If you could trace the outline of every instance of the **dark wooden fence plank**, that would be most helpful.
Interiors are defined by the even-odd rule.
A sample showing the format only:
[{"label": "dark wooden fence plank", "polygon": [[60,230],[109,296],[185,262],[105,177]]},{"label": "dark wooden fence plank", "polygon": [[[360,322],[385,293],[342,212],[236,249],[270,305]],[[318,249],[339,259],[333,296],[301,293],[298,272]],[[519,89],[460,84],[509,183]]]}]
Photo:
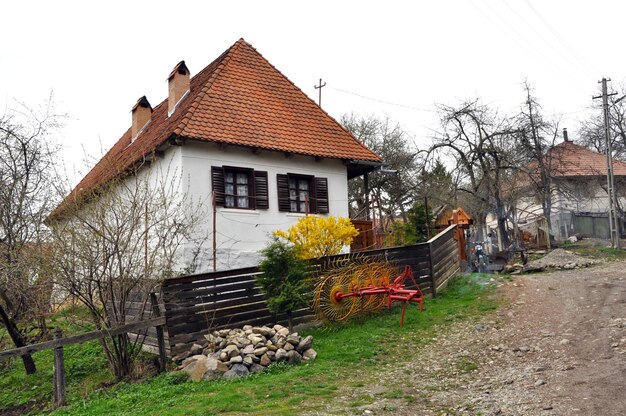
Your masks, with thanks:
[{"label": "dark wooden fence plank", "polygon": [[15,356],[20,356],[26,354],[44,350],[73,344],[101,338],[135,331],[152,326],[165,325],[165,317],[159,317],[137,322],[131,323],[109,330],[94,331],[78,335],[30,345],[5,351],[0,351],[0,359]]},{"label": "dark wooden fence plank", "polygon": [[[165,280],[162,286],[164,311],[169,335],[169,347],[173,356],[188,347],[190,343],[198,342],[211,330],[248,324],[286,323],[287,318],[284,314],[276,316],[268,310],[263,296],[256,283],[256,275],[261,273],[257,267],[252,267],[226,271],[193,275]],[[326,268],[363,257],[393,263],[401,271],[406,265],[410,265],[417,283],[425,294],[434,293],[435,288],[442,284],[457,267],[454,258],[458,250],[453,236],[454,226],[450,226],[427,242],[415,245],[363,251],[327,257],[310,262],[312,275],[316,276]],[[313,313],[310,309],[304,308],[294,313],[294,322],[302,322],[312,319]],[[407,288],[413,288],[413,282],[407,281]]]}]

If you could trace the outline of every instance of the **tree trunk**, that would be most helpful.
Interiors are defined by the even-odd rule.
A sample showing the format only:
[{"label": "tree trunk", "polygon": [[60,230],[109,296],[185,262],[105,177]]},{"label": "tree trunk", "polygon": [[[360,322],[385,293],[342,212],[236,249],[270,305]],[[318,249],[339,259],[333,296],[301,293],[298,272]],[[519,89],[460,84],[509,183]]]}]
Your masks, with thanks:
[{"label": "tree trunk", "polygon": [[[17,348],[25,346],[26,342],[23,336],[19,331],[14,321],[10,318],[1,304],[0,305],[0,318],[4,324],[14,344]],[[27,374],[34,374],[36,371],[36,366],[31,354],[22,355],[22,359],[26,373]]]}]

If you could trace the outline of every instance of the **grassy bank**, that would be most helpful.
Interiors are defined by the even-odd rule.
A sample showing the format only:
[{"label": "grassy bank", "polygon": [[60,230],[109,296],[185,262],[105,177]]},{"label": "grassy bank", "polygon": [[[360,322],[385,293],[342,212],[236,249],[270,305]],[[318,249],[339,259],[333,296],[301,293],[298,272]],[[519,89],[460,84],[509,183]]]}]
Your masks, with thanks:
[{"label": "grassy bank", "polygon": [[[399,308],[340,325],[328,325],[305,333],[315,336],[314,347],[319,355],[315,362],[293,367],[282,365],[276,366],[263,373],[236,380],[192,383],[179,373],[170,373],[148,379],[140,383],[120,383],[110,387],[93,390],[94,378],[69,376],[70,385],[74,384],[69,399],[70,406],[56,411],[58,415],[98,415],[102,414],[155,415],[266,414],[293,414],[322,409],[333,400],[343,386],[358,386],[373,380],[381,364],[393,362],[401,363],[416,357],[420,348],[427,348],[431,339],[449,323],[459,319],[476,319],[497,307],[491,286],[485,283],[489,277],[470,275],[453,281],[448,289],[435,299],[426,299],[424,311],[421,315],[413,304],[409,306],[403,329],[399,327]],[[35,381],[23,375],[19,367],[0,371],[0,377],[10,374],[13,379],[12,383],[1,382],[0,389],[4,390],[13,383],[20,384],[26,392],[8,403],[17,404],[29,396],[29,389],[37,391],[32,397],[45,399],[43,391],[47,389],[50,398],[50,384],[51,366],[42,352],[42,357],[36,357],[41,370]],[[98,367],[102,364],[96,356],[86,361],[81,353],[71,354],[68,350],[67,367],[71,368],[81,362]],[[9,407],[1,400],[12,395],[3,393],[0,397],[1,407]],[[84,382],[88,383],[82,396],[78,385]],[[76,347],[88,351],[95,346],[84,345]],[[91,374],[105,374],[98,369]]]}]

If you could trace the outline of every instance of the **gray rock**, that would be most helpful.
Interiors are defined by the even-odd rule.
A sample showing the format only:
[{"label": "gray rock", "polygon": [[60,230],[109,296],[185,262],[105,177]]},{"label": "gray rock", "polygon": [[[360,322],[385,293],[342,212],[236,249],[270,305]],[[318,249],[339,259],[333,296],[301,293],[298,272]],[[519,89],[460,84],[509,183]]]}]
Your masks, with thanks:
[{"label": "gray rock", "polygon": [[250,373],[249,372],[248,368],[244,365],[240,364],[234,364],[231,368],[231,369],[224,373],[223,377],[226,379],[231,379],[246,376]]},{"label": "gray rock", "polygon": [[190,350],[190,354],[193,355],[197,355],[202,354],[203,347],[200,345],[196,343],[195,343],[191,346]]},{"label": "gray rock", "polygon": [[297,351],[293,350],[287,352],[287,362],[290,364],[297,364],[301,363],[302,359],[302,357]]},{"label": "gray rock", "polygon": [[262,347],[254,350],[254,355],[259,357],[265,354],[268,350],[268,348],[266,347]]},{"label": "gray rock", "polygon": [[568,339],[564,339],[566,338],[562,339],[559,343],[561,345],[566,345],[570,343],[570,340]]},{"label": "gray rock", "polygon": [[261,365],[257,364],[252,364],[249,369],[250,373],[257,373],[261,372],[265,370],[265,367]]},{"label": "gray rock", "polygon": [[251,325],[244,325],[243,328],[244,331],[251,330],[253,329],[253,326]]},{"label": "gray rock", "polygon": [[271,361],[270,357],[266,354],[263,354],[260,359],[260,360],[259,364],[264,367],[266,367],[270,365]]},{"label": "gray rock", "polygon": [[222,351],[219,356],[219,358],[220,360],[225,362],[229,360],[229,354],[226,352]]},{"label": "gray rock", "polygon": [[198,355],[196,355],[188,357],[183,360],[181,364],[181,367],[185,367],[193,362],[197,361],[199,359],[203,359],[201,358],[205,356],[201,354]]},{"label": "gray rock", "polygon": [[227,353],[229,358],[240,355],[240,351],[238,347],[235,345],[231,344],[226,346],[226,348],[222,351]]},{"label": "gray rock", "polygon": [[238,364],[243,362],[243,358],[239,355],[238,355],[230,358],[229,362],[233,364]]},{"label": "gray rock", "polygon": [[310,361],[315,360],[317,356],[317,352],[313,349],[311,348],[304,351],[303,355],[303,359],[306,361]]},{"label": "gray rock", "polygon": [[275,351],[273,352],[277,351],[278,347],[276,345],[270,344],[271,345],[266,345],[266,347],[271,351]]},{"label": "gray rock", "polygon": [[182,370],[188,374],[190,379],[197,382],[201,380],[206,372],[207,371],[208,359],[205,355],[197,355],[198,358],[194,360],[189,362]]},{"label": "gray rock", "polygon": [[273,341],[274,344],[279,348],[283,348],[286,343],[286,338],[281,336],[281,337],[278,338],[276,342]]},{"label": "gray rock", "polygon": [[251,354],[255,351],[254,345],[250,344],[243,348],[242,352],[244,355]]},{"label": "gray rock", "polygon": [[289,335],[289,329],[284,327],[276,331],[278,335],[286,336],[285,337]]},{"label": "gray rock", "polygon": [[252,334],[249,338],[249,339],[252,344],[252,345],[256,346],[264,341],[264,338],[260,336],[255,336],[255,334]]},{"label": "gray rock", "polygon": [[530,350],[530,348],[526,346],[523,346],[519,348],[519,351],[524,352],[529,352]]},{"label": "gray rock", "polygon": [[189,351],[185,351],[173,357],[172,360],[176,362],[180,362],[184,360],[190,356],[190,355]]},{"label": "gray rock", "polygon": [[292,343],[286,342],[283,348],[286,351],[290,351],[295,349],[294,345]]},{"label": "gray rock", "polygon": [[217,379],[223,376],[223,374],[229,370],[226,364],[214,358],[208,358],[207,361],[207,366],[206,364],[207,369],[205,373],[202,378],[205,380],[212,380]]},{"label": "gray rock", "polygon": [[272,336],[271,335],[271,330],[269,327],[265,326],[261,327],[256,327],[252,329],[253,333],[261,335],[264,337]]},{"label": "gray rock", "polygon": [[275,361],[282,362],[280,361],[285,361],[287,358],[287,351],[281,348],[277,350],[275,354]]},{"label": "gray rock", "polygon": [[542,379],[539,379],[533,384],[537,387],[541,386],[546,384],[546,381]]},{"label": "gray rock", "polygon": [[274,360],[275,358],[276,352],[272,351],[268,351],[266,354],[270,359]]},{"label": "gray rock", "polygon": [[296,348],[297,351],[300,352],[306,351],[307,349],[311,348],[313,341],[313,337],[310,335],[306,337],[301,339]]},{"label": "gray rock", "polygon": [[243,358],[243,364],[249,367],[254,363],[252,357],[250,356],[246,356],[244,357]]},{"label": "gray rock", "polygon": [[299,344],[300,340],[300,338],[297,333],[291,333],[293,334],[288,335],[286,340],[287,340],[288,343],[290,343],[295,346]]}]

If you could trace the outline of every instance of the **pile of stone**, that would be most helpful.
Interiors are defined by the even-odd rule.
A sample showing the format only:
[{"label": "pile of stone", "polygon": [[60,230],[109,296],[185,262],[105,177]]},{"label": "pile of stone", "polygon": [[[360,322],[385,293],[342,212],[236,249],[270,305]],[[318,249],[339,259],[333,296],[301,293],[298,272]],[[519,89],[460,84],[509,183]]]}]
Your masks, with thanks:
[{"label": "pile of stone", "polygon": [[571,252],[561,249],[555,249],[542,258],[531,262],[525,267],[525,271],[540,271],[548,269],[572,269],[588,267],[600,263],[601,261],[583,257]]},{"label": "pile of stone", "polygon": [[291,364],[298,364],[304,361],[310,361],[315,359],[317,355],[316,351],[312,348],[313,336],[300,337],[297,332],[290,333],[289,329],[280,325],[256,327],[248,325],[240,329],[230,329],[218,330],[206,335],[203,342],[192,345],[189,351],[175,357],[174,361],[181,361],[180,369],[186,372],[192,380],[196,381],[222,378],[231,379],[262,371],[271,364],[277,362],[285,362]]}]

